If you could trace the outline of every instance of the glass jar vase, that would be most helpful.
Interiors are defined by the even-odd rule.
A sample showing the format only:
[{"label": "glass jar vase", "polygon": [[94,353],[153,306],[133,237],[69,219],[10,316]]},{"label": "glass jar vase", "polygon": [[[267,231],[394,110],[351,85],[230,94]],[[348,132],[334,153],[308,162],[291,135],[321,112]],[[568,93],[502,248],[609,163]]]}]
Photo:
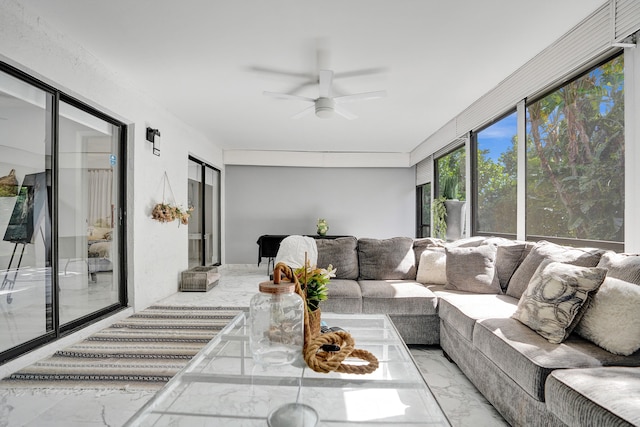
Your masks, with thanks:
[{"label": "glass jar vase", "polygon": [[280,365],[289,364],[302,357],[302,352],[304,340],[304,305],[303,300],[295,291],[295,283],[284,283],[262,282],[259,286],[260,293],[253,296],[250,303],[250,346],[254,361],[262,365]]}]

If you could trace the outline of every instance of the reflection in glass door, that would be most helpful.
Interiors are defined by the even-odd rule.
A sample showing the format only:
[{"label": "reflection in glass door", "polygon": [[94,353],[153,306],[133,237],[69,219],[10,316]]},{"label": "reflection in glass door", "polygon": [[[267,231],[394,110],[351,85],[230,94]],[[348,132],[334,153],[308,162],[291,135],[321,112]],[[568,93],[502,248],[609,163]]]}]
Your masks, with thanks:
[{"label": "reflection in glass door", "polygon": [[192,215],[189,221],[189,268],[196,266],[209,265],[219,265],[221,261],[220,246],[221,239],[220,234],[220,171],[193,158],[189,158],[188,171],[188,203],[193,209]]},{"label": "reflection in glass door", "polygon": [[66,324],[119,302],[119,264],[118,249],[119,241],[118,200],[117,196],[118,180],[117,166],[120,138],[119,127],[64,102],[60,102],[59,134],[58,147],[59,156],[58,181],[58,247],[60,323]]},{"label": "reflection in glass door", "polygon": [[53,310],[53,300],[51,266],[52,229],[51,224],[51,126],[53,95],[0,71],[0,326],[0,353],[53,332],[55,325]]}]

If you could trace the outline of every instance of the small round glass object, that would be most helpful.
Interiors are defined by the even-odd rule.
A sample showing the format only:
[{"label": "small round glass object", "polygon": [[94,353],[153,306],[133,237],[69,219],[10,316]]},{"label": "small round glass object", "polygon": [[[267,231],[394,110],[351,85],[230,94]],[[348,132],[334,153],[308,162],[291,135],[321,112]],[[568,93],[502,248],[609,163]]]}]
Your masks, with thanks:
[{"label": "small round glass object", "polygon": [[302,299],[295,291],[295,283],[284,283],[262,282],[259,286],[260,293],[253,296],[250,303],[250,347],[254,361],[262,365],[281,365],[290,364],[301,358],[304,340],[304,304]]},{"label": "small round glass object", "polygon": [[319,420],[318,412],[315,409],[308,405],[300,403],[288,403],[277,408],[269,414],[267,421],[269,427],[315,427]]}]

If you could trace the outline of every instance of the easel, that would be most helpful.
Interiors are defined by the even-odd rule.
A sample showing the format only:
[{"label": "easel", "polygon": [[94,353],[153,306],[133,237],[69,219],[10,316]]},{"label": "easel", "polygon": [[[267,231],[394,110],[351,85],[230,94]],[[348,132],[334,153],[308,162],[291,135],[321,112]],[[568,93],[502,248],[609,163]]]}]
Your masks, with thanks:
[{"label": "easel", "polygon": [[[6,287],[10,292],[14,288],[20,266],[24,253],[26,243],[16,242],[9,263],[7,270],[3,279],[2,285],[0,286],[0,290],[5,290]],[[17,248],[19,244],[22,244],[22,250],[21,250],[17,265],[14,270],[13,279],[9,279],[9,276],[12,270],[11,266],[13,262]],[[7,294],[6,300],[8,304],[11,304],[13,300],[12,294],[11,292]]]},{"label": "easel", "polygon": [[[40,230],[48,257],[50,249],[46,238],[41,229],[42,223],[50,232],[50,218],[48,212],[47,172],[26,175],[17,198],[12,214],[3,239],[5,241],[14,243],[14,247],[0,290],[6,290],[13,291],[22,261],[26,245],[34,243],[34,233],[36,229]],[[19,243],[22,247],[16,267],[12,266]],[[8,292],[6,300],[9,305],[13,300],[12,292]],[[13,279],[9,279],[10,272],[13,272]]]}]

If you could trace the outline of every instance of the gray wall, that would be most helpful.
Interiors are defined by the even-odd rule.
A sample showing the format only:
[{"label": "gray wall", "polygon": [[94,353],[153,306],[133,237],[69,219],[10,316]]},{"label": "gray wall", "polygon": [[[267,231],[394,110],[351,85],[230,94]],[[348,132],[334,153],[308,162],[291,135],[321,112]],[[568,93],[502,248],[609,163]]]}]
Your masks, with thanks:
[{"label": "gray wall", "polygon": [[226,212],[226,264],[256,264],[258,253],[257,239],[263,234],[315,234],[317,218],[325,218],[330,228],[328,235],[352,235],[358,237],[385,238],[397,236],[413,237],[415,233],[415,168],[313,168],[291,167],[228,166],[225,168]]}]

